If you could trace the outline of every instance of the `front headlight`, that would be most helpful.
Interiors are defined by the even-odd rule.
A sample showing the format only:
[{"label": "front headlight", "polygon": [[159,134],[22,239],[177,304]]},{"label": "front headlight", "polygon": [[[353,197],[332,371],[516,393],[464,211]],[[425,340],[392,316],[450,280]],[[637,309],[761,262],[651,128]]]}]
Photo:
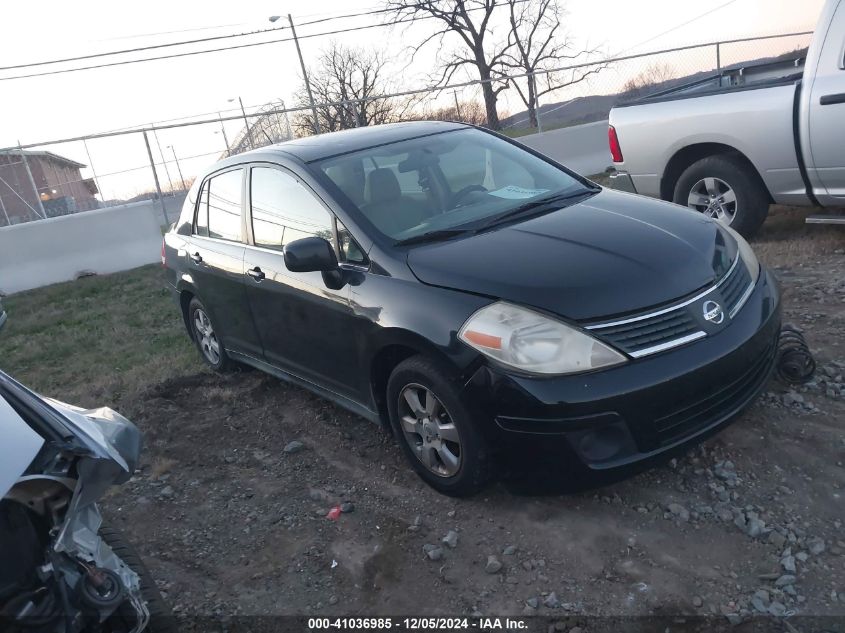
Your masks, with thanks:
[{"label": "front headlight", "polygon": [[468,319],[459,332],[460,339],[483,354],[504,364],[526,372],[551,375],[578,373],[625,363],[627,359],[620,353],[588,335],[557,320],[528,309],[503,302],[499,302],[480,309]]},{"label": "front headlight", "polygon": [[745,239],[737,232],[729,226],[724,225],[724,228],[733,236],[737,243],[739,254],[751,276],[753,283],[756,283],[760,273],[760,266],[757,258],[751,247]]}]

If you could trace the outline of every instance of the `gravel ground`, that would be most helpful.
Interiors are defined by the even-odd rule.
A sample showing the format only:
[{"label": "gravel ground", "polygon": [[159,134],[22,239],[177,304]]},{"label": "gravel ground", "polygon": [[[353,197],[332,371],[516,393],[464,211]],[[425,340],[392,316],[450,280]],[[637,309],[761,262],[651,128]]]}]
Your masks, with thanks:
[{"label": "gravel ground", "polygon": [[[304,391],[253,371],[220,377],[201,372],[171,380],[145,392],[132,417],[147,437],[142,468],[130,482],[110,495],[104,505],[107,518],[130,534],[177,613],[187,615],[326,614],[550,615],[568,620],[555,630],[590,629],[586,616],[707,615],[732,624],[760,614],[781,618],[802,615],[845,617],[845,432],[845,241],[840,233],[813,247],[813,236],[804,247],[780,238],[776,228],[758,249],[782,280],[785,319],[803,330],[820,366],[814,382],[796,389],[771,381],[762,397],[731,426],[699,446],[636,475],[592,489],[548,477],[533,487],[501,480],[473,499],[457,500],[436,494],[411,472],[391,438],[372,425]],[[326,516],[337,505],[342,510],[334,521]]]}]

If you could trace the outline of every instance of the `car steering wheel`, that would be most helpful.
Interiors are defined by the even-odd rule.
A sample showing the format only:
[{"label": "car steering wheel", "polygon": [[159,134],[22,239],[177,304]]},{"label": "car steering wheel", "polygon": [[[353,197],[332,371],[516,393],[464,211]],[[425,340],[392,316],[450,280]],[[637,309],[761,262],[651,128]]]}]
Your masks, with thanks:
[{"label": "car steering wheel", "polygon": [[488,191],[484,186],[477,184],[472,184],[474,185],[469,185],[461,189],[452,196],[452,202],[454,207],[460,207],[462,199],[463,198],[470,193],[477,191],[484,192]]}]

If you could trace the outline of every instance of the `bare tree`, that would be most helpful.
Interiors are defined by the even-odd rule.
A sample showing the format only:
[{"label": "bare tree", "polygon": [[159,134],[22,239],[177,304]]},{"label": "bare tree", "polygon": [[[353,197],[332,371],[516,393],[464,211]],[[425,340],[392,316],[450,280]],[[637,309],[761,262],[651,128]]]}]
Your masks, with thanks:
[{"label": "bare tree", "polygon": [[507,81],[497,80],[502,61],[511,42],[493,42],[491,19],[497,7],[505,7],[507,0],[386,0],[386,7],[389,11],[392,23],[409,22],[432,18],[438,22],[438,27],[420,43],[412,47],[415,54],[430,42],[437,40],[442,51],[446,36],[458,41],[460,46],[447,52],[445,57],[440,60],[441,66],[439,81],[441,85],[446,84],[457,70],[464,67],[474,67],[480,79],[486,112],[487,126],[493,129],[500,129],[497,107],[498,94],[507,87]]},{"label": "bare tree", "polygon": [[622,92],[634,96],[641,94],[650,88],[658,86],[670,80],[675,78],[675,71],[668,63],[653,63],[636,76],[629,79],[622,85]]},{"label": "bare tree", "polygon": [[510,71],[528,76],[521,79],[514,79],[513,84],[522,101],[526,106],[531,127],[538,127],[537,110],[539,98],[547,93],[582,81],[605,68],[606,63],[566,71],[552,71],[563,62],[592,54],[597,51],[585,49],[576,50],[569,36],[563,32],[561,21],[564,11],[558,0],[507,0],[510,26],[509,43],[501,64]]},{"label": "bare tree", "polygon": [[[381,52],[347,47],[333,42],[319,56],[316,67],[308,70],[309,78],[321,129],[328,132],[356,127],[380,124],[398,119],[411,104],[409,100],[389,99],[380,96],[390,92],[391,84],[384,76],[385,60]],[[300,136],[317,133],[313,115],[309,107],[294,118],[294,126]],[[296,104],[301,107],[310,105],[307,94],[303,88],[296,96]]]}]

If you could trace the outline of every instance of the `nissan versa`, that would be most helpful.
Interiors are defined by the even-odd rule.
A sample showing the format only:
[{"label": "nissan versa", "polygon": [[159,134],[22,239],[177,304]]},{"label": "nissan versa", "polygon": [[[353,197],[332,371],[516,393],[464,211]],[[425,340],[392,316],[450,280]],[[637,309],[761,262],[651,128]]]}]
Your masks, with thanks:
[{"label": "nissan versa", "polygon": [[365,128],[295,140],[224,159],[195,181],[177,223],[165,237],[161,256],[186,325],[204,360],[219,371],[244,363],[306,387],[371,420],[389,424],[413,468],[436,490],[457,495],[476,492],[496,470],[498,454],[555,450],[562,460],[599,471],[635,462],[695,439],[727,422],[756,397],[771,372],[780,320],[778,287],[742,237],[727,226],[690,209],[600,187],[543,156],[494,133],[458,123],[416,122]]}]

